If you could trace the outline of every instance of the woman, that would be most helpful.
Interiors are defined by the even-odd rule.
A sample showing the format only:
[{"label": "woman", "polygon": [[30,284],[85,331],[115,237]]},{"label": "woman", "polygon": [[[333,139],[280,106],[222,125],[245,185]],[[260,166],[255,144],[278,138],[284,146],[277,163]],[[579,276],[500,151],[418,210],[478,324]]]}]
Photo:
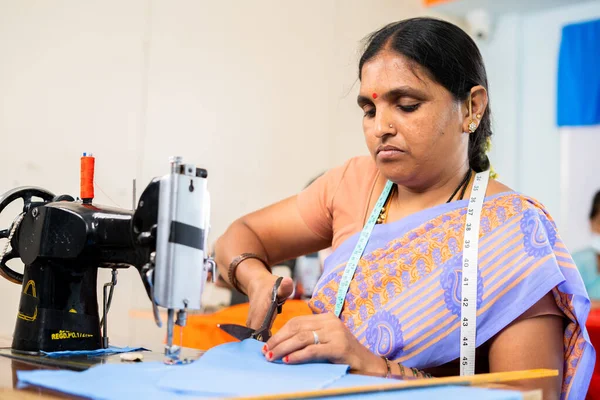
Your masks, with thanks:
[{"label": "woman", "polygon": [[600,191],[598,191],[593,198],[591,211],[589,216],[592,235],[591,247],[573,254],[573,259],[581,274],[587,291],[589,296],[597,305],[600,300]]},{"label": "woman", "polygon": [[[371,157],[357,157],[328,172],[301,193],[235,221],[217,243],[218,264],[222,272],[241,291],[247,293],[251,302],[247,325],[256,329],[264,317],[275,278],[267,268],[279,261],[332,246],[334,253],[328,258],[310,303],[314,315],[294,318],[267,342],[263,350],[266,358],[292,364],[321,359],[347,364],[358,373],[427,376],[458,375],[463,304],[477,304],[476,372],[549,368],[559,370],[560,377],[521,383],[522,388],[543,388],[546,398],[584,398],[596,356],[584,330],[589,301],[578,272],[543,205],[490,179],[481,211],[478,260],[476,302],[467,303],[461,294],[463,253],[470,244],[463,245],[467,214],[472,214],[470,193],[476,201],[490,163],[485,153],[491,133],[486,74],[479,51],[469,36],[455,25],[433,19],[419,18],[394,23],[372,34],[359,64],[360,93],[357,103],[364,113],[363,130]],[[283,299],[292,291],[291,280],[283,280],[278,296]],[[344,271],[352,278],[345,292]],[[335,306],[343,305],[338,319]]]}]

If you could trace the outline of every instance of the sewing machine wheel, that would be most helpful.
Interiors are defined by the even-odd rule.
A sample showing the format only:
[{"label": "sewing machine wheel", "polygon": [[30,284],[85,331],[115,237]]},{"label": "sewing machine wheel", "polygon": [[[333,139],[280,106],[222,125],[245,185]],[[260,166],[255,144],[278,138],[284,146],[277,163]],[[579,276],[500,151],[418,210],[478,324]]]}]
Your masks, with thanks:
[{"label": "sewing machine wheel", "polygon": [[[54,194],[42,188],[34,187],[18,187],[7,192],[0,196],[0,213],[12,203],[21,199],[23,200],[23,211],[13,221],[9,228],[0,230],[0,239],[8,239],[12,231],[16,224],[20,223],[23,214],[29,211],[32,203],[42,204],[53,200]],[[4,245],[0,245],[0,256],[4,254],[0,263],[0,275],[12,282],[21,284],[23,279],[23,274],[17,272],[11,269],[6,263],[13,259],[20,258],[13,239],[9,249],[9,242]],[[34,201],[33,198],[38,198],[42,201]]]}]

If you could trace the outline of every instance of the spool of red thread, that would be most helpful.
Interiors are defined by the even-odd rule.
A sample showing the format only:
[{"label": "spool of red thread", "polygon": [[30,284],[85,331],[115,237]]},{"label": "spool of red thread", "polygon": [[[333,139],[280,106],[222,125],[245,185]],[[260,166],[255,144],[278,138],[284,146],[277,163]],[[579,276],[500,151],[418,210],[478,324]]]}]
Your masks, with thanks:
[{"label": "spool of red thread", "polygon": [[90,204],[94,196],[94,175],[95,159],[91,153],[83,153],[83,156],[81,158],[80,181],[80,197],[85,204]]}]

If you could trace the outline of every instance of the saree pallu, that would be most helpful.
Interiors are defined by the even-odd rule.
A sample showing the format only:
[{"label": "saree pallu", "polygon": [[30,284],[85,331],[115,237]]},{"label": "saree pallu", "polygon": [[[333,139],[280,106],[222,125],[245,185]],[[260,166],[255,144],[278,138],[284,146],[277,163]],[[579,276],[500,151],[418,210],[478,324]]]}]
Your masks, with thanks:
[{"label": "saree pallu", "polygon": [[[374,353],[409,367],[425,368],[438,366],[459,358],[462,266],[462,247],[467,207],[467,199],[442,205],[419,212],[394,223],[375,226],[349,288],[340,318],[362,344]],[[513,192],[486,197],[480,218],[476,347],[481,346],[550,292],[567,319],[564,335],[564,371],[561,399],[584,399],[595,363],[595,352],[585,328],[590,302],[580,275],[568,251],[558,235],[555,224],[542,205],[532,199]],[[323,274],[316,287],[309,305],[314,313],[333,312],[341,276],[358,239],[357,233],[344,242],[326,260]]]}]

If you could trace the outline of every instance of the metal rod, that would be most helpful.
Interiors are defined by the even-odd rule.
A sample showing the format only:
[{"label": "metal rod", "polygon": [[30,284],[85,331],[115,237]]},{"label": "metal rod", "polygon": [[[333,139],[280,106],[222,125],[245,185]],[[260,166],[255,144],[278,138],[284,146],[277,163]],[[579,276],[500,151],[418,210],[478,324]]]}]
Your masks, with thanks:
[{"label": "metal rod", "polygon": [[[110,307],[112,300],[114,289],[116,285],[117,281],[117,271],[114,267],[111,272],[112,277],[110,282],[103,284],[103,317],[101,321],[102,329],[102,347],[106,349],[109,347],[109,341],[107,333],[107,317]],[[107,295],[108,288],[110,288],[110,291]]]},{"label": "metal rod", "polygon": [[184,326],[180,326],[180,337],[179,346],[182,347],[183,347],[183,330]]},{"label": "metal rod", "polygon": [[188,301],[184,299],[184,309],[178,311],[177,316],[176,325],[180,326],[180,330],[179,345],[181,347],[183,347],[183,329],[185,326],[187,322],[187,311]]},{"label": "metal rod", "polygon": [[102,345],[104,349],[108,348],[109,342],[109,340],[107,334],[107,290],[109,285],[110,287],[110,283],[108,283],[103,285],[103,319],[102,323],[103,323]]},{"label": "metal rod", "polygon": [[173,338],[174,318],[174,314],[175,310],[169,308],[168,310],[167,323],[167,346],[166,351],[169,352],[172,350],[173,342]]},{"label": "metal rod", "polygon": [[135,211],[136,207],[136,197],[137,199],[136,190],[136,180],[134,177],[133,181],[132,196],[132,210]]},{"label": "metal rod", "polygon": [[[110,306],[111,307],[114,289],[117,283],[117,273],[118,273],[117,269],[113,268],[111,274],[112,275],[111,282],[105,284],[104,286],[110,286],[110,290],[108,295],[108,299],[106,305],[106,313],[107,315],[110,310]],[[101,320],[101,324],[102,326],[105,317],[104,316],[102,322]]]}]

